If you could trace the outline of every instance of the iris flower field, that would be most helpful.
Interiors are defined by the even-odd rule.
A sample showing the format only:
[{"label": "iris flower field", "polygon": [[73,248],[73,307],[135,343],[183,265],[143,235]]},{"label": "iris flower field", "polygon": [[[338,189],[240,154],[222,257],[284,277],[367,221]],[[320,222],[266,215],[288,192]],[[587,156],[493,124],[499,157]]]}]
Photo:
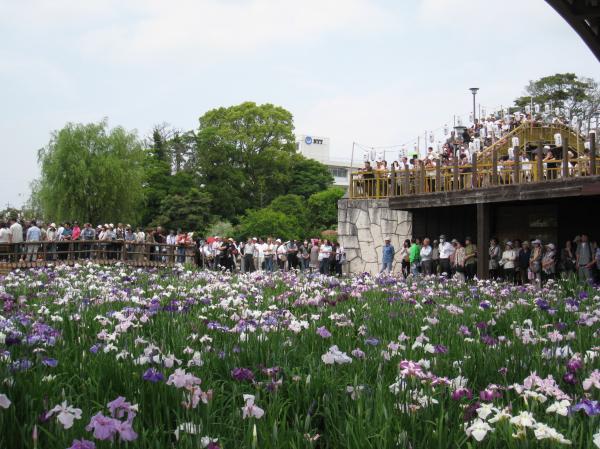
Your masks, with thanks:
[{"label": "iris flower field", "polygon": [[402,449],[600,447],[600,290],[571,281],[551,283],[541,290],[482,281],[473,285],[439,278],[372,277],[366,274],[344,279],[290,273],[234,275],[180,268],[155,270],[118,266],[83,265],[72,267],[14,272],[0,279],[0,448],[18,449],[167,448],[398,448]]}]

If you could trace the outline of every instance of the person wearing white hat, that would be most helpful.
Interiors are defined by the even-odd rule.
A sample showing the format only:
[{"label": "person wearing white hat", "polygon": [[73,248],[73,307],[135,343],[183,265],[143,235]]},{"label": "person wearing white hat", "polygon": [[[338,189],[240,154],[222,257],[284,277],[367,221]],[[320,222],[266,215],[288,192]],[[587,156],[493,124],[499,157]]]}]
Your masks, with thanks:
[{"label": "person wearing white hat", "polygon": [[542,269],[543,275],[545,280],[554,279],[555,273],[556,259],[556,255],[555,246],[552,242],[546,245],[546,250],[542,257]]},{"label": "person wearing white hat", "polygon": [[536,283],[538,287],[541,287],[541,266],[543,251],[540,239],[536,239],[532,241],[532,247],[529,264],[529,269],[531,273],[531,280]]},{"label": "person wearing white hat", "polygon": [[395,253],[395,249],[391,242],[391,237],[385,237],[384,244],[382,251],[382,266],[380,274],[385,272],[390,273],[392,272]]}]

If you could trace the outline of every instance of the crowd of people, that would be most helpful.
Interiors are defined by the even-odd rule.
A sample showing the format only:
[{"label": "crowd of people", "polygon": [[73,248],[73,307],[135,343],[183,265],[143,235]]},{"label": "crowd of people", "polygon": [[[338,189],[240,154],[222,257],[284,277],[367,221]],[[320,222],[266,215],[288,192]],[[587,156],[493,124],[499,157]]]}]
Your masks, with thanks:
[{"label": "crowd of people", "polygon": [[[459,135],[453,130],[447,139],[436,148],[429,146],[425,155],[420,156],[416,150],[409,156],[405,154],[390,164],[381,156],[375,161],[366,160],[358,175],[357,194],[386,196],[392,187],[390,177],[393,170],[399,178],[408,170],[424,170],[426,180],[425,188],[429,191],[447,190],[453,188],[451,178],[439,186],[435,186],[438,164],[443,174],[450,174],[456,164],[459,168],[461,189],[472,185],[480,187],[491,183],[489,168],[480,168],[478,177],[471,177],[473,154],[482,155],[485,149],[495,143],[502,145],[510,143],[508,133],[521,124],[530,122],[532,126],[545,126],[550,124],[541,117],[528,114],[514,114],[504,118],[488,117],[480,121],[476,119],[472,125]],[[562,177],[561,165],[562,157],[562,149],[553,144],[546,144],[541,149],[541,156],[529,144],[519,156],[521,172],[519,182],[525,182],[541,179],[554,179]],[[497,164],[497,176],[499,184],[509,184],[517,182],[513,177],[513,170],[516,157],[513,147],[509,146],[507,154],[500,155]],[[569,149],[568,164],[569,176],[584,176],[589,174],[589,146],[585,148],[578,154]],[[402,192],[402,180],[396,179],[396,194],[410,192]],[[414,188],[414,175],[410,174],[409,183],[412,192]],[[538,165],[537,160],[541,157],[542,172],[538,174]],[[561,118],[555,118],[551,124],[563,123]]]},{"label": "crowd of people", "polygon": [[317,272],[322,274],[342,276],[343,267],[346,262],[346,254],[344,248],[339,243],[323,239],[290,240],[285,242],[278,238],[268,238],[264,239],[254,237],[238,243],[232,238],[223,238],[216,236],[202,243],[200,249],[203,263],[207,268],[246,272],[263,271],[267,272],[295,270]]},{"label": "crowd of people", "polygon": [[23,261],[30,262],[42,259],[49,261],[73,259],[102,259],[113,260],[125,258],[129,260],[135,259],[139,260],[164,261],[171,257],[182,263],[190,257],[186,248],[193,244],[193,234],[177,230],[166,231],[161,227],[143,229],[139,227],[134,230],[131,226],[120,223],[99,225],[95,228],[89,223],[85,223],[81,227],[77,221],[58,224],[53,223],[47,224],[10,218],[7,222],[0,222],[0,261]]},{"label": "crowd of people", "polygon": [[238,243],[232,238],[222,238],[218,236],[206,238],[179,230],[167,231],[161,227],[143,229],[139,227],[134,230],[131,225],[113,224],[98,225],[95,229],[89,222],[80,227],[79,222],[46,225],[35,221],[24,221],[13,218],[6,222],[0,222],[0,262],[33,262],[41,259],[46,261],[65,260],[129,260],[163,262],[194,263],[199,266],[217,270],[221,269],[245,272],[262,271],[271,272],[278,270],[285,271],[294,269],[316,271],[325,274],[341,275],[346,258],[344,248],[338,243],[323,239],[290,240],[286,241],[276,238],[251,238]]},{"label": "crowd of people", "polygon": [[[506,241],[501,245],[497,238],[491,238],[488,249],[488,264],[489,278],[506,281],[519,286],[531,282],[540,286],[549,279],[554,279],[558,275],[566,276],[576,275],[581,280],[594,283],[600,273],[600,246],[585,233],[565,242],[564,247],[560,250],[552,243],[543,244],[540,239]],[[396,256],[400,258],[402,274],[406,277],[424,275],[443,275],[464,280],[471,280],[476,276],[478,249],[469,236],[462,241],[456,239],[448,240],[445,235],[440,235],[439,239],[432,242],[429,238],[406,240],[397,253],[387,237],[382,254],[382,273],[391,271]]]}]

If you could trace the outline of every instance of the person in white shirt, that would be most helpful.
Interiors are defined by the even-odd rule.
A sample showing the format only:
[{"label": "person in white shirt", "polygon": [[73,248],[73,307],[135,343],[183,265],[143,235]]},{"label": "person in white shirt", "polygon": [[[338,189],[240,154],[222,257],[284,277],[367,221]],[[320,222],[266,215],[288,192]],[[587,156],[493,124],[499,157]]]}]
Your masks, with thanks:
[{"label": "person in white shirt", "polygon": [[450,260],[454,254],[455,248],[450,242],[446,240],[446,236],[442,234],[439,239],[440,239],[439,247],[440,267],[440,273],[445,274],[449,277],[451,273],[451,265]]},{"label": "person in white shirt", "polygon": [[510,283],[515,283],[515,269],[517,257],[517,251],[513,247],[513,243],[510,241],[506,241],[505,248],[502,254],[502,257],[499,263],[503,270],[504,275],[504,279]]},{"label": "person in white shirt", "polygon": [[321,274],[329,274],[329,261],[330,255],[332,251],[332,247],[326,238],[322,243],[319,248],[319,256],[318,256],[320,271]]},{"label": "person in white shirt", "polygon": [[256,267],[258,271],[262,271],[263,269],[264,262],[265,258],[265,249],[266,245],[262,238],[258,240],[258,243],[255,242],[255,252],[257,259],[257,263],[258,263],[257,267]]},{"label": "person in white shirt", "polygon": [[32,221],[30,226],[27,230],[26,242],[32,242],[35,244],[27,244],[27,255],[26,259],[31,262],[37,260],[37,254],[39,247],[39,243],[41,239],[42,234],[40,228],[37,226],[36,221]]},{"label": "person in white shirt", "polygon": [[276,251],[279,268],[281,271],[285,271],[286,264],[287,260],[287,241],[286,243],[282,243],[280,239],[276,239],[276,243],[278,246]]},{"label": "person in white shirt", "polygon": [[268,238],[267,242],[263,246],[263,251],[265,259],[265,267],[266,271],[272,273],[274,270],[274,262],[276,246],[273,244],[272,238]]},{"label": "person in white shirt", "polygon": [[7,224],[3,222],[0,222],[0,261],[6,262],[8,259],[8,255],[10,251],[10,247],[11,233],[9,229]]},{"label": "person in white shirt", "polygon": [[20,259],[20,255],[22,251],[22,245],[14,245],[17,244],[21,244],[23,241],[23,229],[20,223],[15,219],[10,219],[11,224],[9,229],[11,234],[11,242],[13,245],[12,250],[14,254],[14,261],[18,261]]},{"label": "person in white shirt", "polygon": [[433,264],[432,257],[432,248],[430,244],[430,238],[424,238],[422,246],[420,252],[420,256],[422,272],[425,275],[432,275],[432,268]]}]

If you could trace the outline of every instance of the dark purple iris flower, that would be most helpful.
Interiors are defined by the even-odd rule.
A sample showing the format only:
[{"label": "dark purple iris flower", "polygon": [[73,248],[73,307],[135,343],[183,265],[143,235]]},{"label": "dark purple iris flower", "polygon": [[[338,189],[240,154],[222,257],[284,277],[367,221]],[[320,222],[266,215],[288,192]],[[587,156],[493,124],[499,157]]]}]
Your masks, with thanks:
[{"label": "dark purple iris flower", "polygon": [[439,345],[435,345],[434,349],[436,354],[445,354],[448,352],[448,348],[442,344],[437,344]]},{"label": "dark purple iris flower", "polygon": [[240,381],[252,381],[254,378],[254,374],[250,369],[246,368],[235,368],[231,371],[231,375],[235,380]]},{"label": "dark purple iris flower", "polygon": [[88,440],[82,439],[80,440],[73,440],[72,445],[67,449],[95,449],[96,447],[94,442]]},{"label": "dark purple iris flower", "polygon": [[578,411],[582,410],[589,416],[595,416],[600,414],[600,402],[587,399],[583,399],[582,401],[576,404],[570,408],[570,413],[578,412]]},{"label": "dark purple iris flower", "polygon": [[572,372],[567,372],[563,377],[563,381],[568,384],[575,385],[577,381],[576,375]]},{"label": "dark purple iris flower", "polygon": [[144,373],[142,377],[145,380],[154,383],[160,382],[164,380],[164,376],[161,372],[154,368],[148,368]]},{"label": "dark purple iris flower", "polygon": [[568,371],[572,373],[574,373],[581,369],[583,366],[583,364],[581,360],[577,358],[573,358],[568,362],[566,366]]}]

